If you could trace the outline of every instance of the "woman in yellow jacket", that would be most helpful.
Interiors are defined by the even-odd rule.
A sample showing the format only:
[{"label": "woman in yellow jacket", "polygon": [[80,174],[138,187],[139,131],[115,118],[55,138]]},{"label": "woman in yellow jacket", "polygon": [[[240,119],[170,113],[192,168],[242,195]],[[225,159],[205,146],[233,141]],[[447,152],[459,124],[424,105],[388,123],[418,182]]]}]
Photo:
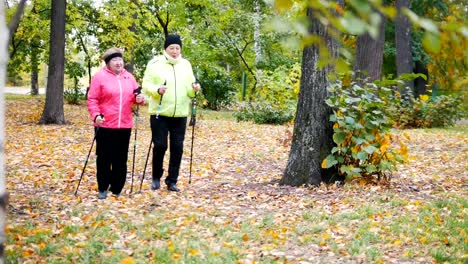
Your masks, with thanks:
[{"label": "woman in yellow jacket", "polygon": [[143,93],[149,98],[149,110],[153,144],[152,177],[152,189],[156,190],[160,188],[160,180],[164,173],[163,164],[164,157],[168,146],[168,135],[170,143],[170,154],[168,174],[165,180],[168,190],[178,192],[179,188],[176,186],[178,178],[183,151],[183,144],[185,136],[186,126],[191,100],[200,89],[200,85],[196,82],[190,62],[181,56],[182,42],[179,35],[168,35],[165,41],[163,54],[155,57],[149,61],[145,71],[142,84],[143,88]]}]

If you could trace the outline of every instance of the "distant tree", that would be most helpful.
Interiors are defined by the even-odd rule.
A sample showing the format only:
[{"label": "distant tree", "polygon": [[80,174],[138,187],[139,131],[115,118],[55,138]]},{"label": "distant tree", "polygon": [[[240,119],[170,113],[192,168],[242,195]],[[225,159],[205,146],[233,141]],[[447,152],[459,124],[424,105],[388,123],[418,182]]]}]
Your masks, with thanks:
[{"label": "distant tree", "polygon": [[[413,62],[411,48],[411,25],[407,16],[403,12],[404,9],[409,9],[410,4],[410,0],[396,0],[397,16],[395,20],[395,34],[396,54],[397,76],[413,72]],[[414,86],[413,81],[407,81],[404,88],[409,87],[410,91],[413,91]],[[406,93],[409,90],[403,89],[402,93]]]},{"label": "distant tree", "polygon": [[[331,26],[324,26],[316,16],[319,11],[309,7],[307,14],[310,23],[309,34],[322,38],[324,41],[325,45],[321,47],[317,44],[306,46],[303,52],[302,73],[299,98],[294,127],[292,143],[287,166],[280,183],[295,186],[299,186],[304,184],[317,185],[321,183],[327,176],[324,169],[321,168],[321,164],[324,158],[330,153],[333,146],[333,131],[332,124],[329,120],[332,109],[326,105],[325,101],[328,96],[327,88],[330,84],[329,75],[333,70],[332,66],[319,67],[319,60],[322,49],[327,49],[332,59],[338,56],[339,43],[330,35]],[[344,1],[336,1],[342,6]]]},{"label": "distant tree", "polygon": [[[43,53],[45,52],[45,48],[43,43],[45,43],[45,36],[41,31],[43,30],[38,30],[36,24],[33,26],[29,26],[31,32],[35,32],[29,36],[29,44],[27,48],[30,58],[31,94],[34,95],[39,95],[39,64],[44,61],[41,58]],[[36,18],[36,19],[41,17],[39,9],[38,3],[34,3],[30,13],[32,17]]]},{"label": "distant tree", "polygon": [[[67,41],[66,45],[67,49],[66,56],[66,60],[71,62],[71,64],[65,64],[65,67],[72,64],[75,71],[77,63],[86,69],[88,80],[88,88],[91,81],[92,73],[92,68],[98,66],[101,61],[99,58],[100,51],[96,50],[97,46],[96,37],[95,35],[99,29],[98,19],[102,15],[99,10],[95,5],[95,1],[91,0],[69,0],[67,7]],[[83,54],[84,58],[80,60],[76,60],[77,54]]]},{"label": "distant tree", "polygon": [[65,44],[66,0],[52,0],[51,29],[50,42],[48,79],[46,93],[46,100],[40,123],[43,124],[64,124],[65,122],[63,102],[64,102],[63,94],[64,88],[64,57]]},{"label": "distant tree", "polygon": [[356,78],[364,79],[367,78],[371,81],[380,79],[382,74],[383,56],[385,37],[385,29],[386,19],[384,15],[378,12],[380,19],[380,24],[378,32],[376,36],[371,36],[369,32],[358,36],[356,46],[356,52],[354,66],[354,70],[356,73]]},{"label": "distant tree", "polygon": [[[414,80],[414,93],[415,97],[427,93],[427,85],[429,84],[429,80],[434,78],[439,79],[441,77],[433,76],[433,72],[429,73],[428,66],[431,62],[430,54],[428,54],[423,46],[423,41],[424,31],[417,27],[413,27],[411,37],[413,61],[414,63],[414,73],[421,73],[426,75],[427,79],[419,77]],[[410,1],[410,10],[420,16],[433,19],[435,21],[441,21],[448,13],[449,6],[446,0],[420,0],[416,1]],[[454,4],[458,1],[449,0]]]},{"label": "distant tree", "polygon": [[26,0],[22,0],[18,3],[16,11],[14,15],[10,21],[8,28],[9,29],[8,34],[9,35],[8,42],[6,43],[10,43],[13,35],[16,31],[20,22],[21,17],[23,14],[24,9],[26,2]]},{"label": "distant tree", "polygon": [[22,3],[13,5],[9,8],[10,18],[10,29],[11,27],[9,47],[10,56],[8,68],[8,75],[14,82],[21,73],[26,72],[30,73],[31,79],[31,95],[37,95],[39,91],[39,66],[45,62],[49,35],[48,31],[42,29],[49,27],[50,19],[50,3],[45,0],[35,0],[30,2],[24,6],[24,15],[15,27],[11,25],[18,15],[11,13],[15,10],[17,11],[21,8],[17,6]]}]

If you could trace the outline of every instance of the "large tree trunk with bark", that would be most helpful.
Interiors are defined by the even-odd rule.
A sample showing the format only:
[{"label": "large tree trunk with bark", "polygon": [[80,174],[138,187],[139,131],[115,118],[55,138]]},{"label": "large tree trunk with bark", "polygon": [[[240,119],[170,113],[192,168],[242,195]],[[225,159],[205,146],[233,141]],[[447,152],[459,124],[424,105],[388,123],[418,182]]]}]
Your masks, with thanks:
[{"label": "large tree trunk with bark", "polygon": [[4,151],[5,147],[5,116],[4,89],[6,82],[6,70],[8,62],[8,51],[9,35],[6,23],[4,1],[0,1],[0,264],[5,263],[4,257],[6,237],[5,232],[7,209],[8,195],[6,191],[5,168],[5,155]]},{"label": "large tree trunk with bark", "polygon": [[[410,0],[396,0],[396,6],[398,14],[395,23],[395,33],[396,55],[397,75],[399,76],[406,73],[413,73],[413,62],[411,48],[411,25],[409,21],[408,17],[403,14],[402,11],[405,8],[409,9],[410,4]],[[403,95],[407,95],[408,91],[408,87],[412,92],[414,87],[413,81],[406,81],[401,92]]]},{"label": "large tree trunk with bark", "polygon": [[381,22],[379,26],[379,33],[376,39],[372,38],[368,33],[361,35],[357,37],[356,51],[354,67],[354,71],[356,72],[356,79],[364,79],[368,78],[369,81],[380,80],[382,72],[383,56],[385,37],[385,29],[386,19],[380,12]]},{"label": "large tree trunk with bark", "polygon": [[[302,73],[300,90],[293,135],[292,143],[287,166],[280,183],[286,185],[299,186],[304,184],[311,185],[318,185],[327,177],[329,172],[321,168],[321,164],[324,158],[330,153],[333,146],[333,131],[332,124],[329,120],[332,109],[324,102],[328,96],[327,88],[330,84],[329,75],[332,71],[332,67],[318,68],[318,64],[320,54],[318,45],[313,45],[305,48],[303,52]],[[328,28],[321,24],[319,20],[314,17],[314,10],[310,7],[307,14],[310,21],[311,25],[309,30],[310,34],[321,37],[325,42],[328,49],[332,57],[338,57],[338,43],[329,35]],[[339,1],[342,6],[343,1]]]},{"label": "large tree trunk with bark", "polygon": [[65,30],[65,20],[66,0],[53,0],[52,5],[51,26],[49,60],[48,81],[46,91],[46,101],[40,122],[42,124],[64,124],[65,122],[63,102],[64,68]]}]

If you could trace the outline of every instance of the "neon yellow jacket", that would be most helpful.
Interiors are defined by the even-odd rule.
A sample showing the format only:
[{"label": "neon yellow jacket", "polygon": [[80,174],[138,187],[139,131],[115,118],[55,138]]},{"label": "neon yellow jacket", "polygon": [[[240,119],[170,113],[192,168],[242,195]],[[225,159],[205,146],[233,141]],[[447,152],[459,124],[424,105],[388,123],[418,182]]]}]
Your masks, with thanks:
[{"label": "neon yellow jacket", "polygon": [[[143,92],[148,98],[149,103],[149,107],[148,111],[151,116],[157,113],[161,116],[174,117],[185,117],[189,115],[189,111],[191,99],[195,96],[195,92],[192,87],[195,80],[191,64],[188,60],[181,58],[177,60],[167,58],[163,55],[159,55],[148,62],[142,82]],[[158,109],[161,96],[159,95],[158,90],[164,83],[166,87],[166,91],[162,97],[160,109]]]}]

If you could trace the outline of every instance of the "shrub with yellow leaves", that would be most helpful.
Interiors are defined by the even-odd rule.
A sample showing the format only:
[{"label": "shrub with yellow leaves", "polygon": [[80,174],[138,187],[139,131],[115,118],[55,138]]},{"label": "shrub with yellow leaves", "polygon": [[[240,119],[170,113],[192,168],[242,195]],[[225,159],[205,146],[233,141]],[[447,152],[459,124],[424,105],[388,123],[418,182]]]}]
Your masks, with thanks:
[{"label": "shrub with yellow leaves", "polygon": [[338,166],[340,174],[349,179],[357,177],[370,177],[377,176],[378,180],[390,180],[391,172],[396,171],[396,165],[405,161],[407,154],[407,148],[400,138],[392,133],[392,123],[388,114],[385,110],[389,103],[388,99],[392,93],[391,89],[380,87],[373,83],[368,83],[362,86],[352,83],[348,86],[338,82],[328,89],[331,95],[326,102],[333,109],[333,113],[330,117],[330,121],[334,122],[333,129],[333,140],[336,145],[322,163],[322,168],[329,168],[333,166]]},{"label": "shrub with yellow leaves", "polygon": [[444,127],[453,125],[464,116],[463,104],[463,98],[459,96],[450,96],[442,95],[430,97],[429,95],[420,95],[419,98],[413,98],[411,95],[409,99],[404,100],[399,93],[395,93],[391,102],[387,108],[387,110],[396,127],[403,128],[421,128]]}]

